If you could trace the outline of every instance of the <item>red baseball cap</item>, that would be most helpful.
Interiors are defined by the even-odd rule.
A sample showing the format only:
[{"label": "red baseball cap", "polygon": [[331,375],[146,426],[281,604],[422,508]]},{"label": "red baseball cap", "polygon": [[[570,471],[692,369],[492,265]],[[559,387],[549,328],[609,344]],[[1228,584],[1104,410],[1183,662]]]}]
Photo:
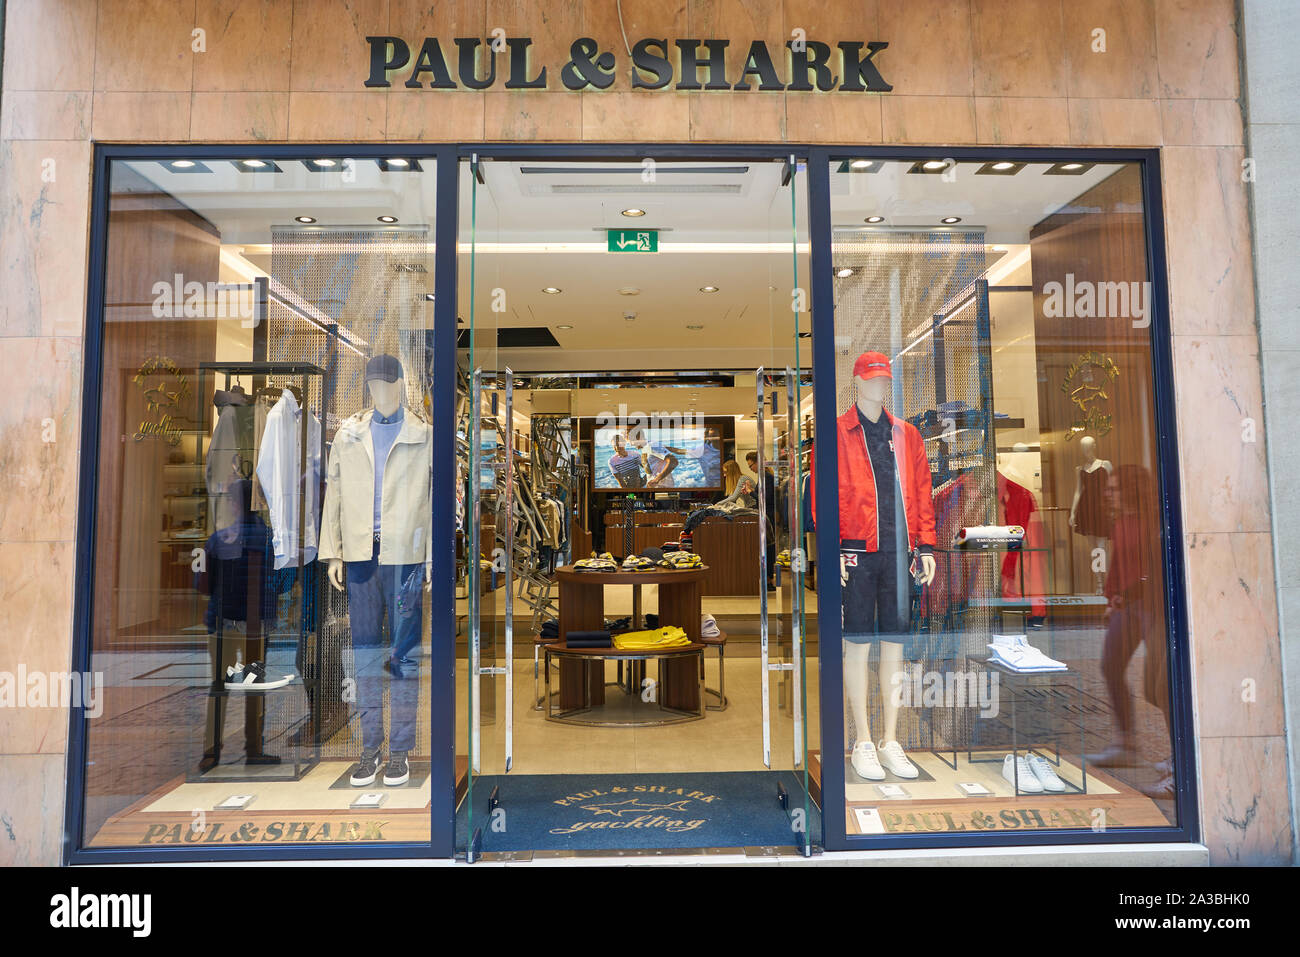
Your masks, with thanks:
[{"label": "red baseball cap", "polygon": [[880,352],[866,352],[859,356],[855,363],[853,370],[853,376],[867,380],[882,376],[892,378],[891,368],[888,358]]}]

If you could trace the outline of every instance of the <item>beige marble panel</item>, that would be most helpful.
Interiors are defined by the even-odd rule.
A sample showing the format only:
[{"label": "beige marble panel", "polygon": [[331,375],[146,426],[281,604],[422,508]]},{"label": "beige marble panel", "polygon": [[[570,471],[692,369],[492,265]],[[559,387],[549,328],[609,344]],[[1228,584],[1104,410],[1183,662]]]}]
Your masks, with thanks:
[{"label": "beige marble panel", "polygon": [[1072,97],[1147,98],[1158,94],[1153,0],[1094,0],[1088,3],[1062,2],[1064,28],[1063,34],[1067,73],[1068,95]]},{"label": "beige marble panel", "polygon": [[[389,34],[401,37],[409,43],[421,42],[426,37],[437,37],[444,45],[445,56],[448,38],[472,36],[486,38],[488,34],[485,18],[486,0],[442,0],[436,3],[425,0],[390,0],[388,16]],[[417,51],[412,49],[413,57]]]},{"label": "beige marble panel", "polygon": [[204,30],[206,51],[194,57],[193,90],[198,91],[287,91],[289,87],[293,3],[288,0],[196,0],[195,26]]},{"label": "beige marble panel", "polygon": [[1167,147],[1161,153],[1172,326],[1175,335],[1256,335],[1255,328],[1250,229],[1247,208],[1247,185],[1241,181],[1243,152],[1240,148]]},{"label": "beige marble panel", "polygon": [[392,141],[478,141],[484,139],[485,119],[485,93],[471,91],[455,92],[449,91],[413,90],[396,87],[388,92],[387,138]]},{"label": "beige marble panel", "polygon": [[974,93],[974,69],[970,5],[946,0],[911,0],[907,3],[883,3],[878,10],[878,37],[866,38],[886,40],[891,45],[874,58],[887,82],[893,85],[895,93],[912,96],[926,94],[969,96]]},{"label": "beige marble panel", "polygon": [[356,91],[364,89],[363,85],[369,74],[370,48],[364,37],[374,35],[389,35],[389,0],[293,0],[292,43],[293,54],[289,84],[290,91]]},{"label": "beige marble panel", "polygon": [[192,94],[191,139],[199,141],[272,141],[288,139],[290,93],[231,93],[205,92]]},{"label": "beige marble panel", "polygon": [[0,500],[0,543],[68,541],[74,537],[79,439],[82,363],[81,340],[73,338],[4,338],[0,340],[0,368],[4,368],[11,398],[0,411],[0,474],[5,475],[6,493]]},{"label": "beige marble panel", "polygon": [[1243,141],[1242,110],[1237,100],[1178,99],[1161,101],[1163,140],[1168,145],[1203,146],[1239,146]]},{"label": "beige marble panel", "polygon": [[1054,145],[1070,143],[1069,112],[1065,98],[1010,97],[975,97],[975,109],[978,142],[991,144]]},{"label": "beige marble panel", "polygon": [[690,105],[690,140],[695,141],[739,141],[778,142],[786,139],[782,94],[760,92],[752,90],[747,93],[703,92],[688,94]]},{"label": "beige marble panel", "polygon": [[[288,137],[295,141],[338,141],[383,139],[386,131],[389,92],[381,89],[373,89],[360,92],[294,92],[289,95],[288,114]],[[421,96],[419,91],[401,90],[412,96]]]},{"label": "beige marble panel", "polygon": [[1071,98],[1069,103],[1070,142],[1075,145],[1098,146],[1159,146],[1162,138],[1162,127],[1158,101],[1154,99],[1085,99]]},{"label": "beige marble panel", "polygon": [[1210,849],[1210,864],[1224,866],[1249,865],[1285,865],[1291,862],[1292,839],[1287,780],[1287,756],[1285,738],[1279,737],[1205,737],[1200,739],[1201,837]]},{"label": "beige marble panel", "polygon": [[1175,335],[1173,344],[1184,525],[1187,535],[1206,532],[1267,532],[1270,527],[1269,499],[1266,470],[1257,336],[1213,336],[1200,338]]},{"label": "beige marble panel", "polygon": [[194,3],[178,3],[173,0],[135,0],[126,11],[119,4],[100,3],[94,57],[94,90],[99,91],[189,91],[192,87],[194,57],[202,55],[193,52]]},{"label": "beige marble panel", "polygon": [[0,167],[6,171],[0,178],[0,286],[5,290],[0,299],[0,336],[78,336],[82,333],[85,302],[85,277],[91,148],[88,142],[58,141],[10,141],[0,145]]},{"label": "beige marble panel", "polygon": [[[67,674],[71,662],[72,586],[76,546],[71,542],[0,543],[0,671],[7,672],[15,682],[23,669],[26,685],[16,685],[15,707],[0,708],[0,754],[58,754],[65,751],[69,701],[59,699],[69,689],[50,694],[50,673]],[[87,702],[92,708],[103,699],[99,690]],[[54,686],[68,689],[61,681]]]},{"label": "beige marble panel", "polygon": [[583,115],[583,139],[589,141],[644,141],[648,140],[687,141],[691,129],[688,94],[671,92],[664,90],[620,93],[604,92],[581,92]]},{"label": "beige marble panel", "polygon": [[[724,39],[730,42],[726,50],[726,81],[733,85],[738,82],[752,41],[763,40],[779,74],[784,81],[788,73],[782,53],[788,35],[783,26],[784,10],[782,0],[687,0],[687,32],[681,36],[700,39]],[[672,49],[669,56],[675,67],[675,82],[679,82],[684,75],[680,67],[677,51]],[[706,83],[704,71],[698,71],[700,84]],[[758,79],[751,77],[748,81],[751,87],[757,87]],[[822,37],[823,42],[834,42],[837,37]],[[703,56],[705,51],[701,46],[696,53]],[[779,103],[773,106],[779,110]]]},{"label": "beige marble panel", "polygon": [[97,0],[7,0],[4,12],[4,55],[3,88],[7,96],[14,91],[91,90],[94,76]]},{"label": "beige marble panel", "polygon": [[1004,96],[1020,94],[1048,97],[1064,96],[1066,92],[1062,11],[1060,0],[983,0],[971,5],[975,79],[975,94],[981,96]]},{"label": "beige marble panel", "polygon": [[90,92],[25,92],[9,91],[4,95],[0,117],[0,139],[87,139],[90,134],[91,97]]},{"label": "beige marble panel", "polygon": [[189,139],[191,94],[187,92],[96,92],[93,99],[92,116],[92,135],[96,141],[183,141]]},{"label": "beige marble panel", "polygon": [[974,97],[916,96],[899,95],[895,93],[882,97],[882,127],[884,142],[889,143],[965,144],[977,142]]},{"label": "beige marble panel", "polygon": [[0,755],[0,779],[7,783],[0,791],[0,867],[55,866],[61,864],[65,784],[65,756],[61,754],[19,755]]},{"label": "beige marble panel", "polygon": [[1196,677],[1198,729],[1204,736],[1283,735],[1285,723],[1276,595],[1270,535],[1265,533],[1215,534],[1199,533],[1186,537],[1187,589]]},{"label": "beige marble panel", "polygon": [[1233,0],[1154,0],[1160,94],[1165,97],[1234,98],[1238,95],[1238,41],[1235,28],[1236,4]]},{"label": "beige marble panel", "polygon": [[[582,33],[573,35],[589,36],[596,40],[600,50],[613,52],[617,59],[616,80],[609,90],[613,92],[630,91],[634,71],[628,49],[623,40],[625,30],[628,43],[633,44],[643,38],[657,38],[671,44],[674,38],[692,36],[688,27],[687,0],[623,0],[621,7],[622,25],[620,29],[620,8],[612,3],[583,3]],[[564,89],[558,72],[564,61],[556,60],[548,75],[550,89]],[[668,46],[670,62],[676,63],[674,47]],[[567,45],[563,51],[564,59],[569,58]]]},{"label": "beige marble panel", "polygon": [[795,142],[849,143],[876,144],[882,142],[881,96],[852,93],[788,93],[785,98],[786,128],[788,140]]},{"label": "beige marble panel", "polygon": [[484,139],[491,141],[580,140],[582,115],[580,96],[572,94],[566,95],[545,91],[502,90],[485,92],[483,96],[484,114]]},{"label": "beige marble panel", "polygon": [[[485,28],[487,36],[497,29],[504,29],[506,37],[527,36],[533,40],[530,50],[530,79],[538,73],[542,64],[547,67],[547,89],[564,91],[561,72],[570,55],[570,45],[583,35],[583,0],[554,0],[547,4],[546,15],[539,16],[537,6],[532,0],[487,0],[485,7]],[[492,89],[502,89],[509,74],[510,55],[507,50],[496,55],[497,80]],[[615,55],[626,66],[627,56],[619,47]],[[456,56],[454,49],[446,55]],[[486,59],[480,69],[486,70]],[[616,52],[611,46],[607,51]]]}]

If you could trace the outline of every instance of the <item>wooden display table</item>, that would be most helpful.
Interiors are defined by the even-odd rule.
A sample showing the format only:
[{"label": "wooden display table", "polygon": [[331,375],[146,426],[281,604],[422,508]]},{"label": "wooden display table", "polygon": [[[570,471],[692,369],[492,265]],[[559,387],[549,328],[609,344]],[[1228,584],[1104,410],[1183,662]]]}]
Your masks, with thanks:
[{"label": "wooden display table", "polygon": [[[634,628],[640,623],[640,586],[651,583],[658,586],[660,626],[680,626],[693,643],[700,643],[701,605],[701,584],[707,572],[707,566],[691,569],[658,569],[641,572],[578,572],[571,566],[561,566],[555,572],[559,585],[559,633],[563,640],[570,632],[604,630],[603,586],[613,584],[634,585]],[[604,704],[605,695],[603,659],[583,660],[570,656],[560,658],[559,710],[563,712]],[[661,681],[666,684],[661,702],[665,707],[684,712],[700,711],[700,693],[696,676],[699,660],[698,656],[677,655],[660,658]],[[609,653],[617,649],[583,649]],[[645,656],[645,652],[629,653],[632,657]]]},{"label": "wooden display table", "polygon": [[[565,642],[554,642],[542,646],[545,659],[547,720],[598,726],[639,727],[665,725],[704,718],[702,694],[704,644],[698,643],[658,649],[570,648]],[[611,659],[629,663],[654,660],[658,663],[659,677],[656,697],[657,712],[655,717],[636,716],[630,720],[611,720],[581,716],[591,712],[596,703],[589,698],[581,699],[575,707],[565,707],[563,696],[558,711],[550,691],[550,660],[553,656],[559,659],[562,684],[566,668],[587,672],[587,678],[577,686],[586,692],[599,687],[601,704],[604,700],[604,662]],[[687,701],[695,701],[694,707],[685,706]],[[646,704],[647,710],[655,706]]]}]

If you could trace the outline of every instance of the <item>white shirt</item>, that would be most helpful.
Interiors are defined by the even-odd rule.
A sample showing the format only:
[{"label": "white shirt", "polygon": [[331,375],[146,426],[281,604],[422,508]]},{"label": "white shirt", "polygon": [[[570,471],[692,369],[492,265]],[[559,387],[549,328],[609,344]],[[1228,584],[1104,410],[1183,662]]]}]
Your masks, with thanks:
[{"label": "white shirt", "polygon": [[319,490],[321,471],[321,423],[313,412],[309,417],[306,477],[302,473],[302,410],[290,390],[286,389],[268,414],[259,449],[259,458],[256,471],[269,507],[276,569],[298,564],[298,526],[303,485],[308,489],[302,540],[304,565],[317,557]]}]

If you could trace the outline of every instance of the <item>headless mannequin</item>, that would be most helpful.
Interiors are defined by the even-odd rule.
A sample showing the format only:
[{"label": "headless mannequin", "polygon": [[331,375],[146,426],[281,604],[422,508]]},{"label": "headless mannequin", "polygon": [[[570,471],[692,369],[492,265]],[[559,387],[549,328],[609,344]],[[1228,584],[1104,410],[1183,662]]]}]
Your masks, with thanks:
[{"label": "headless mannequin", "polygon": [[[373,401],[375,410],[386,418],[394,415],[401,404],[404,393],[404,380],[400,378],[393,382],[387,382],[380,379],[372,379],[367,382]],[[328,563],[328,579],[335,589],[341,591],[345,590],[344,575],[344,564],[342,558],[329,558]],[[431,581],[426,571],[424,587],[426,592],[431,591]]]},{"label": "headless mannequin", "polygon": [[[1083,464],[1076,467],[1076,487],[1072,502],[1069,518],[1070,529],[1079,534],[1077,512],[1084,491],[1084,473],[1093,474],[1099,469],[1104,469],[1107,475],[1107,482],[1113,473],[1112,462],[1097,457],[1097,440],[1091,436],[1083,436],[1080,441],[1080,449],[1083,459]],[[1102,549],[1104,555],[1108,545],[1108,537],[1094,534],[1086,534],[1089,545],[1089,568],[1098,547]],[[1104,594],[1105,571],[1093,571],[1095,594]]]},{"label": "headless mannequin", "polygon": [[[845,643],[844,681],[859,740],[871,741],[868,701],[868,669],[871,644]],[[880,641],[879,679],[882,686],[884,730],[881,740],[888,742],[897,740],[897,723],[899,703],[895,695],[885,692],[884,684],[902,670],[903,643],[896,641]],[[884,375],[869,379],[855,378],[858,393],[857,408],[871,423],[877,422],[884,413],[884,400],[888,396],[892,380]],[[936,561],[932,554],[922,554],[913,573],[918,583],[928,585],[935,577]],[[849,572],[841,557],[841,584],[848,584]]]}]

